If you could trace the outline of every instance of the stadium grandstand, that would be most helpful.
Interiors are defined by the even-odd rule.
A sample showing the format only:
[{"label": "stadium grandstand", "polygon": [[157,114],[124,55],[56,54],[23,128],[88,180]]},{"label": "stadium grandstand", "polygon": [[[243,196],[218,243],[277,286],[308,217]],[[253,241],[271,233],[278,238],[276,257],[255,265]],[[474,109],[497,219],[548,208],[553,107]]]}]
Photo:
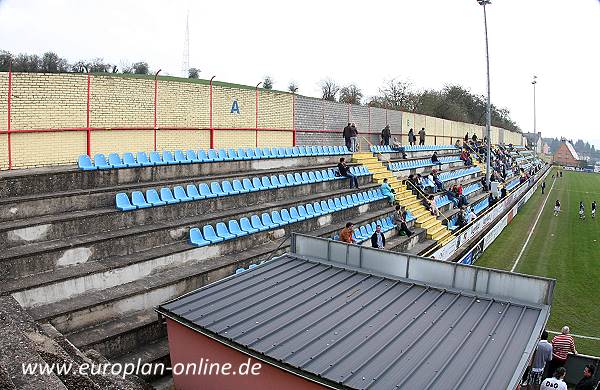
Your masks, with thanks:
[{"label": "stadium grandstand", "polygon": [[[487,140],[480,126],[398,111],[317,100],[303,96],[205,80],[155,78],[153,94],[148,95],[149,78],[102,75],[0,74],[0,84],[10,84],[13,106],[0,106],[12,127],[3,131],[0,155],[0,290],[2,294],[0,330],[7,355],[0,365],[7,388],[182,388],[235,388],[249,379],[234,376],[210,378],[154,370],[117,375],[74,376],[62,374],[29,377],[20,372],[21,363],[69,363],[79,367],[92,361],[170,367],[196,360],[201,349],[214,362],[250,360],[263,365],[263,380],[250,387],[333,388],[518,388],[551,311],[555,280],[472,266],[474,261],[499,234],[498,224],[526,203],[552,170],[528,148],[522,134],[495,127]],[[347,123],[357,123],[358,149],[350,151],[341,134]],[[412,127],[428,129],[422,145],[409,145],[408,132]],[[380,142],[381,129],[387,125],[398,142],[392,146]],[[354,226],[351,242],[341,242],[341,233],[350,221]],[[486,182],[486,144],[491,143],[490,185]],[[371,248],[379,226],[386,243],[381,249]],[[56,116],[33,116],[34,112],[57,109]],[[192,110],[182,106],[181,98],[200,103]],[[66,86],[73,86],[58,101],[53,97]],[[87,104],[64,104],[82,98]]]}]

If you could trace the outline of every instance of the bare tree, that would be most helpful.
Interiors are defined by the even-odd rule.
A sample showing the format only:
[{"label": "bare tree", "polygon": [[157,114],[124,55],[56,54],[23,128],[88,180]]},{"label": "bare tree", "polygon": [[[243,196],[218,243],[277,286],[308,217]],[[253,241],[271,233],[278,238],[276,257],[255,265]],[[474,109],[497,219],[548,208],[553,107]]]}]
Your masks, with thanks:
[{"label": "bare tree", "polygon": [[340,89],[339,94],[340,94],[339,98],[339,102],[343,103],[360,105],[363,95],[362,91],[354,84],[351,84],[347,86]]},{"label": "bare tree", "polygon": [[267,90],[271,90],[273,87],[273,81],[271,77],[267,75],[264,79],[263,84],[262,82],[262,87]]},{"label": "bare tree", "polygon": [[392,109],[413,111],[412,110],[409,103],[412,96],[411,87],[412,89],[412,83],[408,81],[398,81],[394,79],[388,81],[384,87],[380,89],[380,93],[381,93],[386,106]]},{"label": "bare tree", "polygon": [[325,100],[334,101],[336,100],[336,96],[338,93],[340,89],[338,85],[333,80],[329,79],[326,79],[321,81],[320,86],[322,94],[322,99]]},{"label": "bare tree", "polygon": [[293,82],[290,82],[288,86],[288,90],[293,93],[297,93],[298,89],[299,89],[297,84],[296,83],[292,81]]}]

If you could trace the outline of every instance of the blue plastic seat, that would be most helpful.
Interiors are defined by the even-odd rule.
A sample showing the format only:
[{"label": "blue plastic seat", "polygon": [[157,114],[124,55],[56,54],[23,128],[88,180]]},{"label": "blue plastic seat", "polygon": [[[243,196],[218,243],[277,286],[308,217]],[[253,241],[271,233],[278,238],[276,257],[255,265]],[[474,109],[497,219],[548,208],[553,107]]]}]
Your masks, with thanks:
[{"label": "blue plastic seat", "polygon": [[167,163],[162,160],[162,158],[161,154],[157,151],[154,151],[150,152],[150,162],[154,165],[158,166],[163,165],[167,165]]},{"label": "blue plastic seat", "polygon": [[337,197],[333,199],[333,201],[335,205],[336,210],[341,210],[346,208],[341,202],[339,198],[338,199]]},{"label": "blue plastic seat", "polygon": [[216,243],[224,241],[224,238],[217,236],[217,235],[212,225],[205,225],[202,230],[202,231],[204,238],[212,243]]},{"label": "blue plastic seat", "polygon": [[260,191],[268,189],[268,188],[263,185],[261,181],[258,177],[254,177],[253,179],[252,177],[252,186],[258,190],[260,190]]},{"label": "blue plastic seat", "polygon": [[168,204],[175,204],[180,202],[180,200],[175,198],[172,193],[170,189],[166,187],[164,187],[160,189],[160,194],[161,200],[167,203]]},{"label": "blue plastic seat", "polygon": [[234,189],[229,181],[226,180],[221,183],[223,192],[229,195],[237,194],[241,193],[240,192]]},{"label": "blue plastic seat", "polygon": [[279,181],[278,177],[274,175],[272,176],[270,176],[270,181],[273,187],[275,188],[279,188],[284,187]]},{"label": "blue plastic seat", "polygon": [[306,171],[301,173],[302,182],[306,184],[311,183],[309,176]]},{"label": "blue plastic seat", "polygon": [[[346,197],[342,196],[340,199],[340,202],[342,206],[344,209],[352,207],[350,206],[352,205],[348,204]],[[335,203],[335,200],[334,201]]]},{"label": "blue plastic seat", "polygon": [[298,146],[297,148],[296,146],[292,148],[292,156],[294,157],[298,157],[300,156],[300,152]]},{"label": "blue plastic seat", "polygon": [[233,157],[229,156],[228,156],[227,152],[223,149],[218,149],[218,151],[217,151],[219,159],[221,159],[221,161],[233,161],[234,159]]},{"label": "blue plastic seat", "polygon": [[256,215],[252,215],[250,219],[252,227],[259,230],[260,231],[264,231],[269,229],[269,227],[264,225],[263,224],[259,217]]},{"label": "blue plastic seat", "polygon": [[328,176],[330,180],[340,179],[344,177],[341,176],[336,176],[334,171],[332,169],[328,169],[327,172]]},{"label": "blue plastic seat", "polygon": [[265,176],[264,175],[261,179],[262,186],[268,189],[272,189],[276,188],[270,181],[269,177]]},{"label": "blue plastic seat", "polygon": [[238,156],[238,153],[232,148],[228,148],[227,151],[227,156],[233,160],[237,161],[242,160],[243,160],[243,157]]},{"label": "blue plastic seat", "polygon": [[237,220],[230,220],[228,223],[228,228],[229,232],[237,237],[247,236],[250,233],[242,230]]},{"label": "blue plastic seat", "polygon": [[198,154],[197,155],[198,159],[202,161],[203,162],[211,162],[213,161],[204,150],[198,150]]},{"label": "blue plastic seat", "polygon": [[324,179],[322,173],[319,171],[315,171],[314,173],[316,180],[316,182],[320,182],[324,181]]},{"label": "blue plastic seat", "polygon": [[200,183],[199,186],[198,185],[200,195],[204,197],[205,198],[213,198],[217,197],[217,195],[212,193],[207,183]]},{"label": "blue plastic seat", "polygon": [[105,157],[104,154],[96,154],[94,157],[94,165],[99,169],[109,169],[113,167],[107,162]]},{"label": "blue plastic seat", "polygon": [[314,172],[310,171],[309,173],[308,171],[308,175],[309,181],[310,183],[314,183],[318,182],[318,181]]},{"label": "blue plastic seat", "polygon": [[291,147],[287,147],[286,149],[285,147],[285,157],[289,158],[290,157],[294,157],[294,152],[292,148]]},{"label": "blue plastic seat", "polygon": [[357,194],[351,194],[352,202],[355,205],[359,205],[363,203],[360,199],[359,199]]},{"label": "blue plastic seat", "polygon": [[[198,157],[197,153],[193,150],[189,150],[186,152],[186,156],[189,162],[194,163],[199,163],[203,161]],[[176,159],[177,157],[177,152],[176,154]]]},{"label": "blue plastic seat", "polygon": [[299,155],[302,156],[307,156],[307,151],[305,146],[300,146],[298,147]]},{"label": "blue plastic seat", "polygon": [[295,208],[294,206],[289,209],[290,215],[292,218],[298,221],[302,221],[306,219],[306,217],[300,216],[300,215],[296,207]]},{"label": "blue plastic seat", "polygon": [[279,158],[283,158],[288,157],[286,152],[286,148],[280,147],[282,148],[277,148],[277,157]]},{"label": "blue plastic seat", "polygon": [[116,205],[117,208],[122,211],[128,211],[135,210],[136,206],[132,205],[129,198],[126,193],[120,192],[122,193],[117,193],[115,197]]},{"label": "blue plastic seat", "polygon": [[186,186],[186,191],[188,196],[192,198],[194,200],[199,200],[204,198],[205,197],[199,194],[198,189],[195,185],[191,184],[190,184]]},{"label": "blue plastic seat", "polygon": [[78,165],[80,169],[89,171],[98,169],[97,167],[93,165],[91,158],[87,155],[81,155],[78,160]]},{"label": "blue plastic seat", "polygon": [[314,210],[313,204],[309,204],[311,203],[305,205],[308,216],[310,218],[320,215]]},{"label": "blue plastic seat", "polygon": [[260,190],[260,188],[255,188],[252,183],[248,178],[245,178],[242,180],[243,188],[249,192],[255,192]]},{"label": "blue plastic seat", "polygon": [[246,217],[244,217],[240,219],[240,226],[242,230],[247,232],[250,234],[256,233],[260,230],[253,227],[252,226],[249,219]]},{"label": "blue plastic seat", "polygon": [[[341,210],[341,202],[338,207],[338,205],[336,205],[333,199],[328,199],[327,201],[327,205],[331,213],[332,212]],[[339,203],[339,198],[338,201]]]},{"label": "blue plastic seat", "polygon": [[174,193],[174,197],[181,202],[191,201],[194,199],[191,197],[189,197],[182,186],[176,186],[173,191]]},{"label": "blue plastic seat", "polygon": [[263,155],[263,152],[261,148],[256,147],[256,148],[253,149],[255,156],[259,158],[259,159],[268,158]]},{"label": "blue plastic seat", "polygon": [[328,201],[323,200],[321,201],[320,202],[320,207],[323,215],[331,213],[333,210],[330,209]]},{"label": "blue plastic seat", "polygon": [[175,150],[175,155],[174,153],[175,161],[180,164],[184,164],[191,163],[192,161],[188,159],[185,153],[181,150]]},{"label": "blue plastic seat", "polygon": [[247,193],[251,191],[249,189],[245,189],[240,181],[236,179],[235,179],[232,181],[233,189],[239,193]]},{"label": "blue plastic seat", "polygon": [[244,149],[245,148],[238,148],[237,153],[237,159],[240,160],[251,160],[252,158],[247,155]]},{"label": "blue plastic seat", "polygon": [[273,223],[279,225],[277,226],[282,226],[286,224],[287,224],[287,222],[283,220],[279,212],[279,211],[276,210],[271,213],[271,219]]},{"label": "blue plastic seat", "polygon": [[121,161],[121,160],[120,156],[116,153],[110,153],[108,159],[108,163],[114,168],[123,168],[127,167],[127,165]]},{"label": "blue plastic seat", "polygon": [[209,149],[207,153],[208,158],[210,161],[219,162],[224,161],[224,158],[217,154],[219,153],[214,149]]},{"label": "blue plastic seat", "polygon": [[132,204],[136,207],[141,209],[143,208],[147,208],[152,206],[152,204],[148,203],[144,197],[143,193],[140,191],[133,191],[131,196]]},{"label": "blue plastic seat", "polygon": [[294,172],[294,179],[297,184],[305,184],[308,183],[304,181],[303,178],[300,173],[296,172],[295,174]]},{"label": "blue plastic seat", "polygon": [[255,150],[251,148],[246,148],[245,150],[247,158],[253,160],[260,159],[260,156],[256,155]]},{"label": "blue plastic seat", "polygon": [[291,185],[287,182],[286,176],[282,174],[279,174],[278,177],[278,181],[281,186],[282,187],[286,187]]},{"label": "blue plastic seat", "polygon": [[327,181],[332,180],[329,176],[329,174],[328,170],[322,170],[321,173],[321,175],[323,179],[323,181]]},{"label": "blue plastic seat", "polygon": [[225,196],[227,195],[223,190],[218,182],[211,182],[210,185],[210,189],[212,194],[219,196]]},{"label": "blue plastic seat", "polygon": [[289,173],[287,174],[286,175],[286,181],[287,181],[289,186],[294,186],[300,184],[298,183],[297,183],[295,179],[293,174]]},{"label": "blue plastic seat", "polygon": [[298,212],[299,216],[305,219],[307,219],[311,218],[304,205],[299,205],[297,209],[298,209]]},{"label": "blue plastic seat", "polygon": [[261,158],[273,158],[277,157],[273,155],[270,148],[265,147],[265,148],[260,149],[262,154]]},{"label": "blue plastic seat", "polygon": [[146,199],[148,203],[149,203],[153,206],[160,206],[165,205],[168,203],[162,200],[161,200],[159,196],[157,191],[154,189],[150,189],[146,191]]},{"label": "blue plastic seat", "polygon": [[203,238],[201,231],[197,228],[193,228],[191,229],[190,230],[190,242],[194,245],[200,247],[208,245],[212,244],[211,243],[211,242]]},{"label": "blue plastic seat", "polygon": [[163,151],[163,162],[164,162],[170,165],[174,165],[179,164],[179,162],[175,160],[174,156],[173,155],[170,151]]},{"label": "blue plastic seat", "polygon": [[298,221],[298,220],[292,217],[287,209],[283,209],[280,211],[281,217],[286,223],[293,223]]},{"label": "blue plastic seat", "polygon": [[271,220],[271,215],[267,213],[262,213],[261,217],[261,221],[263,225],[269,229],[277,228],[279,225],[275,223]]},{"label": "blue plastic seat", "polygon": [[369,224],[364,226],[367,233],[368,238],[369,237],[373,235],[374,231],[373,227]]},{"label": "blue plastic seat", "polygon": [[322,210],[321,205],[319,202],[314,202],[313,204],[313,208],[316,216],[319,216],[324,214],[326,213]]},{"label": "blue plastic seat", "polygon": [[222,238],[225,240],[233,239],[237,238],[237,236],[233,234],[231,234],[227,228],[227,226],[222,222],[218,222],[216,225],[216,232],[217,236]]},{"label": "blue plastic seat", "polygon": [[138,167],[142,165],[136,161],[134,155],[130,152],[125,152],[123,155],[123,159],[124,165],[125,163],[127,167]]}]

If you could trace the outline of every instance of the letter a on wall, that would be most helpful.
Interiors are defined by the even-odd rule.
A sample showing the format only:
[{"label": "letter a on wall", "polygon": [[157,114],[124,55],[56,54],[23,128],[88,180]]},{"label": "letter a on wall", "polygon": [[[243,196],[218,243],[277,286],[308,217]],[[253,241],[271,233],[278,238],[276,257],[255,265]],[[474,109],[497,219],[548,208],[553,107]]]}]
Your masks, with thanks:
[{"label": "letter a on wall", "polygon": [[239,106],[237,100],[234,100],[232,105],[230,113],[235,113],[240,114],[240,111]]}]

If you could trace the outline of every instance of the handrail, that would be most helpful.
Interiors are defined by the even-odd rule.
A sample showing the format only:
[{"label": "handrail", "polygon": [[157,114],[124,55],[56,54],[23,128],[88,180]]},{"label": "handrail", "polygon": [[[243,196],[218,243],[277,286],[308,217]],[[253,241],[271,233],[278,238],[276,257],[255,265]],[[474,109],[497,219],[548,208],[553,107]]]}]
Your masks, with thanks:
[{"label": "handrail", "polygon": [[[427,196],[427,195],[421,191],[418,187],[414,185],[415,184],[409,181],[411,180],[405,179],[404,181],[405,183],[409,183],[413,188],[417,190],[418,194],[419,192],[425,199]],[[446,217],[447,216],[443,213],[438,209],[438,210],[440,214],[447,222],[448,223],[450,223],[450,220]],[[434,201],[435,203],[435,200]]]}]

